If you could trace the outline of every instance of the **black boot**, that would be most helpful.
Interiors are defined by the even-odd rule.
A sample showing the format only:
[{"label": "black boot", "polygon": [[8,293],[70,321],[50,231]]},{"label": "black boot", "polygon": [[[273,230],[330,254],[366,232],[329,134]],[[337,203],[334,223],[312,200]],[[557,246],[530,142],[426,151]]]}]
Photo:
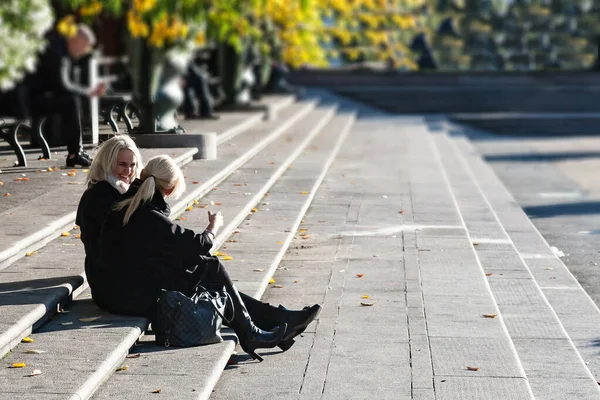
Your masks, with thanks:
[{"label": "black boot", "polygon": [[244,351],[252,356],[253,358],[262,362],[263,358],[254,351],[259,348],[272,348],[278,345],[286,331],[287,325],[284,323],[278,326],[274,326],[267,331],[263,330],[254,324],[248,311],[239,293],[235,287],[228,287],[228,291],[232,299],[234,310],[233,319],[229,325],[235,332],[238,337],[240,345]]},{"label": "black boot", "polygon": [[278,345],[283,351],[288,350],[295,342],[294,338],[304,332],[307,327],[319,314],[321,310],[321,306],[317,304],[310,307],[304,307],[303,310],[289,310],[281,305],[274,307],[268,303],[264,303],[242,293],[239,293],[243,300],[254,323],[260,328],[264,330],[269,330],[281,325],[287,324],[287,329],[281,341]]}]

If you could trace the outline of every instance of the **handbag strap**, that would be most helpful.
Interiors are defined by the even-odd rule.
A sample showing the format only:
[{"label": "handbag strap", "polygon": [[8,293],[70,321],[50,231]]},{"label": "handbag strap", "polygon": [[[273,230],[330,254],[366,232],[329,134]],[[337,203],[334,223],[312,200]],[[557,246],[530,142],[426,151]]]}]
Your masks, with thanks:
[{"label": "handbag strap", "polygon": [[233,321],[235,314],[235,307],[232,299],[230,294],[225,290],[224,291],[226,298],[226,306],[227,304],[227,298],[231,305],[231,318],[226,318],[224,314],[220,311],[215,303],[216,299],[210,296],[210,291],[201,285],[199,283],[196,287],[196,293],[198,293],[200,288],[205,292],[209,293],[210,303],[217,314],[225,321],[229,324]]}]

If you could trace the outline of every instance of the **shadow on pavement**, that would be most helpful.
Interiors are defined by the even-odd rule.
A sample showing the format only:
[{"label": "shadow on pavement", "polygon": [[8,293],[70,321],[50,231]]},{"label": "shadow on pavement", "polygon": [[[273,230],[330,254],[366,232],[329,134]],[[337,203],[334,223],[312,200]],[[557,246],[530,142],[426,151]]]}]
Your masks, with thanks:
[{"label": "shadow on pavement", "polygon": [[536,206],[529,206],[522,208],[530,218],[547,218],[556,216],[573,215],[581,215],[600,214],[600,201],[590,201],[586,202],[567,203]]}]

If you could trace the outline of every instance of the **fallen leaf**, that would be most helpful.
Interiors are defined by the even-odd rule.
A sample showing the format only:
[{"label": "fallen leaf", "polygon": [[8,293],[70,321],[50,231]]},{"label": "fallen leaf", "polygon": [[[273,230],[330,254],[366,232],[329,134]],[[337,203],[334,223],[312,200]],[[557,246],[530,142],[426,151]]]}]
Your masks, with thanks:
[{"label": "fallen leaf", "polygon": [[198,200],[193,200],[193,204],[196,205],[200,204],[199,203]]},{"label": "fallen leaf", "polygon": [[274,288],[283,288],[283,285],[276,284],[276,285],[271,286]]},{"label": "fallen leaf", "polygon": [[301,224],[305,224],[305,220],[301,220]]},{"label": "fallen leaf", "polygon": [[363,299],[368,299],[371,297],[368,295],[364,295],[360,297]]},{"label": "fallen leaf", "polygon": [[75,237],[79,239],[81,238],[81,234],[76,234],[76,236]]},{"label": "fallen leaf", "polygon": [[38,369],[34,369],[30,375],[28,376],[34,376],[41,375],[42,373],[42,371]]},{"label": "fallen leaf", "polygon": [[230,239],[228,240],[227,241],[227,242],[232,243],[238,242],[234,239]]},{"label": "fallen leaf", "polygon": [[498,315],[496,314],[483,314],[483,317],[486,318],[494,318]]},{"label": "fallen leaf", "polygon": [[3,186],[4,184],[1,180],[0,182],[0,186]]},{"label": "fallen leaf", "polygon": [[299,280],[296,280],[293,282],[294,284],[299,283]]},{"label": "fallen leaf", "polygon": [[76,172],[69,172],[67,175],[71,177],[72,177],[76,176]]},{"label": "fallen leaf", "polygon": [[101,318],[101,316],[94,316],[96,317],[92,317],[80,318],[79,321],[84,322],[93,322]]},{"label": "fallen leaf", "polygon": [[270,284],[274,284],[275,282],[274,278],[270,278],[269,283]]},{"label": "fallen leaf", "polygon": [[2,196],[7,197],[11,196],[11,194],[7,192],[8,193],[4,193],[4,195]]},{"label": "fallen leaf", "polygon": [[309,239],[310,237],[310,235],[304,235],[303,234],[302,239]]},{"label": "fallen leaf", "polygon": [[254,213],[255,213],[259,210],[255,207],[253,208],[252,208],[251,212]]},{"label": "fallen leaf", "polygon": [[21,343],[33,343],[34,341],[35,340],[29,337],[26,337],[21,340]]},{"label": "fallen leaf", "polygon": [[200,184],[200,181],[193,181],[192,184]]},{"label": "fallen leaf", "polygon": [[159,388],[155,390],[150,393],[157,394],[161,393],[162,389],[160,388]]},{"label": "fallen leaf", "polygon": [[257,268],[252,270],[255,272],[262,272],[266,269],[262,268]]},{"label": "fallen leaf", "polygon": [[87,173],[89,172],[89,169],[83,169],[82,172]]},{"label": "fallen leaf", "polygon": [[178,218],[177,219],[177,220],[184,221],[187,219],[184,217],[180,217]]},{"label": "fallen leaf", "polygon": [[360,305],[363,306],[372,306],[376,303],[374,303],[360,302]]},{"label": "fallen leaf", "polygon": [[64,322],[60,323],[62,326],[66,326],[73,325],[73,322]]},{"label": "fallen leaf", "polygon": [[301,194],[305,195],[309,193],[307,191],[303,191],[302,190]]},{"label": "fallen leaf", "polygon": [[467,366],[466,369],[470,371],[479,371],[480,369],[479,367],[475,367]]},{"label": "fallen leaf", "polygon": [[194,209],[193,205],[191,205],[187,207],[186,210],[188,211],[192,211]]},{"label": "fallen leaf", "polygon": [[400,210],[399,213],[399,214],[403,214],[406,212],[404,210]]},{"label": "fallen leaf", "polygon": [[70,236],[70,233],[68,232],[65,232],[61,233],[62,238],[63,237],[67,237]]},{"label": "fallen leaf", "polygon": [[55,170],[51,167],[49,167],[47,168],[48,172],[52,172]]},{"label": "fallen leaf", "polygon": [[11,366],[11,368],[22,368],[26,367],[26,363],[20,362],[16,363],[13,363]]},{"label": "fallen leaf", "polygon": [[214,191],[219,190],[219,187],[213,187],[212,190]]},{"label": "fallen leaf", "polygon": [[493,275],[493,273],[485,273],[486,277],[487,275],[488,277]]},{"label": "fallen leaf", "polygon": [[117,373],[119,371],[125,371],[129,369],[128,365],[123,365],[117,369],[116,368]]},{"label": "fallen leaf", "polygon": [[28,349],[23,351],[24,354],[41,354],[46,353],[46,351],[34,349]]},{"label": "fallen leaf", "polygon": [[210,202],[214,205],[217,205],[218,206],[223,204],[223,202]]},{"label": "fallen leaf", "polygon": [[239,187],[243,185],[239,183],[235,183],[234,186],[238,186]]},{"label": "fallen leaf", "polygon": [[233,231],[233,234],[237,234],[241,232],[239,229],[237,229]]},{"label": "fallen leaf", "polygon": [[196,207],[201,208],[207,208],[208,206],[208,204],[200,204]]},{"label": "fallen leaf", "polygon": [[355,275],[359,278],[361,278],[365,275],[363,274],[357,274]]},{"label": "fallen leaf", "polygon": [[299,232],[303,233],[307,231],[307,229],[300,229]]},{"label": "fallen leaf", "polygon": [[473,242],[473,244],[472,242],[473,246],[477,246],[480,244],[477,242]]},{"label": "fallen leaf", "polygon": [[282,245],[284,243],[282,241],[278,241],[277,243],[278,245]]},{"label": "fallen leaf", "polygon": [[140,353],[137,353],[133,354],[129,354],[125,357],[128,358],[140,358],[141,356],[141,354]]},{"label": "fallen leaf", "polygon": [[269,162],[270,165],[274,165],[276,163],[272,162]]},{"label": "fallen leaf", "polygon": [[34,255],[38,252],[37,251],[34,251],[26,253],[26,256],[29,257]]},{"label": "fallen leaf", "polygon": [[14,181],[29,181],[29,178],[25,177],[17,177],[19,178],[15,178]]},{"label": "fallen leaf", "polygon": [[232,260],[234,258],[230,256],[225,256],[221,258],[221,260],[228,261],[228,260]]},{"label": "fallen leaf", "polygon": [[218,252],[220,251],[215,251],[213,255],[216,256],[222,255],[223,253]]}]

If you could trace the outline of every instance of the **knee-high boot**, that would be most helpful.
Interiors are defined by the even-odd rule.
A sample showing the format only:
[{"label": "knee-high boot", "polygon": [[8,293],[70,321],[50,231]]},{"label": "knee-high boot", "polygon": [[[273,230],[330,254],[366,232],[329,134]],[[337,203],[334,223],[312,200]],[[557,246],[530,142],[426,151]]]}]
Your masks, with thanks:
[{"label": "knee-high boot", "polygon": [[238,337],[241,346],[243,350],[254,358],[262,362],[263,358],[255,352],[256,349],[263,348],[272,348],[278,345],[286,331],[287,325],[284,323],[280,325],[274,326],[267,330],[263,330],[254,323],[246,306],[235,286],[227,284],[226,288],[232,300],[233,306],[233,319],[229,325],[235,332]]},{"label": "knee-high boot", "polygon": [[294,338],[304,332],[307,327],[319,314],[321,310],[321,306],[317,304],[305,307],[301,310],[289,310],[281,305],[275,307],[270,304],[255,299],[241,292],[240,295],[245,304],[254,324],[261,329],[266,330],[270,330],[277,326],[287,324],[287,328],[283,337],[278,345],[283,351],[288,350],[295,342]]}]

